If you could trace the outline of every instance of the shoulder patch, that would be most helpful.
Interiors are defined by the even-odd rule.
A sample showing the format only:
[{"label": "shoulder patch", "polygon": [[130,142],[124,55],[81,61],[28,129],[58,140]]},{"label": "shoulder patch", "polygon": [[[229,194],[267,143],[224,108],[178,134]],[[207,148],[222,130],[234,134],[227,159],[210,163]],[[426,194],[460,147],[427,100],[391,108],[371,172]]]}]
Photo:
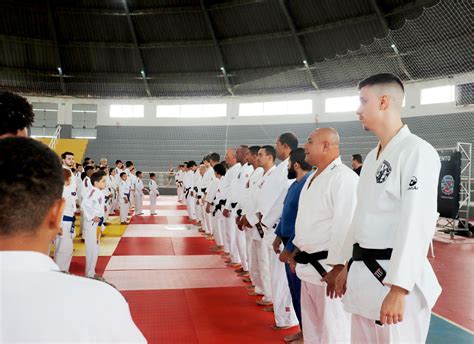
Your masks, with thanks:
[{"label": "shoulder patch", "polygon": [[389,162],[385,160],[384,160],[377,170],[376,175],[376,182],[379,184],[385,182],[392,171],[392,168]]}]

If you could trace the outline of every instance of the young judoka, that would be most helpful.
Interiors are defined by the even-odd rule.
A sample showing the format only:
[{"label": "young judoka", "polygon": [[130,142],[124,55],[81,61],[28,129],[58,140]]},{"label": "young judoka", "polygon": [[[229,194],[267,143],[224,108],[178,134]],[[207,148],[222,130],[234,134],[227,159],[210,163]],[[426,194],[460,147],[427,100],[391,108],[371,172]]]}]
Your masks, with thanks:
[{"label": "young judoka", "polygon": [[55,240],[54,245],[55,246],[54,259],[61,271],[68,272],[72,258],[73,250],[73,240],[75,236],[75,223],[76,201],[76,192],[72,183],[74,177],[70,170],[63,168],[64,174],[64,182],[65,180],[62,197],[64,199],[65,205],[62,216],[61,229]]},{"label": "young judoka", "polygon": [[358,176],[348,167],[342,163],[339,151],[340,140],[337,131],[331,128],[318,128],[311,133],[305,146],[306,162],[317,167],[317,171],[308,177],[301,191],[295,225],[295,235],[293,243],[299,250],[293,259],[297,262],[296,269],[297,276],[301,279],[301,308],[304,342],[308,344],[317,343],[350,343],[350,314],[344,310],[341,300],[334,298],[335,288],[335,279],[344,266],[345,262],[341,249],[349,228],[356,205],[356,191],[358,183]]},{"label": "young judoka", "polygon": [[144,186],[143,184],[142,177],[143,175],[141,171],[137,171],[136,173],[135,188],[135,214],[138,215],[143,215],[143,190]]},{"label": "young judoka", "polygon": [[156,182],[156,174],[154,173],[150,173],[149,189],[150,193],[149,192],[150,200],[150,215],[156,215],[155,211],[156,209],[156,201],[157,197],[159,194],[158,186]]},{"label": "young judoka", "polygon": [[214,174],[214,178],[212,179],[206,194],[206,207],[205,212],[210,215],[210,220],[212,231],[214,237],[216,242],[216,246],[210,249],[213,251],[221,251],[224,247],[223,237],[221,228],[221,224],[216,215],[215,217],[216,196],[218,193],[222,179],[226,174],[226,170],[224,166],[218,163],[212,167]]},{"label": "young judoka", "polygon": [[127,180],[127,173],[125,172],[121,172],[120,176],[121,180],[119,184],[119,192],[120,214],[120,218],[121,224],[128,224],[127,220],[128,216],[129,207],[130,203],[129,198],[130,200],[130,193],[131,191],[130,186]]},{"label": "young judoka", "polygon": [[110,168],[109,170],[109,174],[107,180],[107,187],[110,191],[111,196],[111,200],[109,212],[113,214],[117,208],[118,194],[117,190],[118,186],[117,178],[116,173],[116,169],[114,168]]},{"label": "young judoka", "polygon": [[345,309],[352,313],[352,343],[422,343],[426,341],[432,308],[440,294],[441,288],[427,258],[427,252],[435,230],[437,215],[437,194],[440,160],[436,150],[428,143],[410,132],[407,126],[402,123],[401,112],[405,89],[400,79],[391,74],[378,74],[361,81],[358,87],[360,102],[357,114],[365,130],[373,132],[379,139],[377,147],[368,154],[361,172],[357,194],[358,200],[353,220],[344,247],[345,258],[351,260],[338,277],[336,287],[339,296],[347,290],[343,300]]},{"label": "young judoka", "polygon": [[95,273],[95,269],[99,253],[99,247],[101,234],[105,228],[104,224],[105,208],[105,197],[103,191],[106,186],[106,173],[103,171],[97,171],[92,174],[90,179],[93,186],[87,196],[83,200],[81,205],[83,210],[84,218],[84,236],[86,247],[86,277],[96,278],[98,277]]}]

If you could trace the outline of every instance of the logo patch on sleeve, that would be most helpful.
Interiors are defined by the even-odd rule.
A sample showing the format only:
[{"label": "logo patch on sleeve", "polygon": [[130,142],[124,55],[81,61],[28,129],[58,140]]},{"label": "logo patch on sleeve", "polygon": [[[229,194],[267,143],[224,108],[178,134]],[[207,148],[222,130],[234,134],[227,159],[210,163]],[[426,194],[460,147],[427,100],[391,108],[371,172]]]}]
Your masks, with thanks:
[{"label": "logo patch on sleeve", "polygon": [[417,183],[418,181],[416,177],[414,176],[412,176],[410,182],[409,181],[409,186],[408,190],[418,190]]},{"label": "logo patch on sleeve", "polygon": [[392,168],[389,162],[385,160],[384,160],[377,170],[376,175],[376,182],[380,184],[386,181],[392,170]]}]

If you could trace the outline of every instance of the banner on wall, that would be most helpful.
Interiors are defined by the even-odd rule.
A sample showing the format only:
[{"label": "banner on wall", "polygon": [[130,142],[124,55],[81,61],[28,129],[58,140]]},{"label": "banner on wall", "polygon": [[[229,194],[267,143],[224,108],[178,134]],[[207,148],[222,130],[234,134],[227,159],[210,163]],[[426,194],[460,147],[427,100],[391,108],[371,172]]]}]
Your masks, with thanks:
[{"label": "banner on wall", "polygon": [[461,173],[461,153],[457,151],[447,150],[442,151],[438,151],[440,157],[441,165],[438,187],[438,199],[437,203],[439,212],[441,217],[450,218],[456,218],[458,214],[459,209]]}]

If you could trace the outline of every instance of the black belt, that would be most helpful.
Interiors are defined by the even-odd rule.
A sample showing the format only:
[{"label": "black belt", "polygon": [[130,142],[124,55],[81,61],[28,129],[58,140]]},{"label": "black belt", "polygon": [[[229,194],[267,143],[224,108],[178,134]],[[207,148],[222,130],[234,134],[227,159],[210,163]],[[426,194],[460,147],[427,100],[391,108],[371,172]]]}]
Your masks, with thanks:
[{"label": "black belt", "polygon": [[207,189],[208,188],[201,188],[201,192],[205,193]]},{"label": "black belt", "polygon": [[193,190],[196,192],[198,192],[198,187],[194,187]]},{"label": "black belt", "polygon": [[187,199],[189,194],[190,188],[190,186],[189,188],[185,188],[185,196]]},{"label": "black belt", "polygon": [[378,281],[383,285],[383,281],[386,276],[386,271],[382,267],[376,260],[390,260],[393,249],[389,248],[385,249],[368,249],[360,247],[358,243],[353,245],[353,253],[351,258],[348,264],[348,271],[353,261],[363,261],[364,263]]},{"label": "black belt", "polygon": [[203,197],[200,195],[198,195],[197,198],[200,199]]},{"label": "black belt", "polygon": [[300,252],[299,252],[294,256],[294,260],[298,263],[302,264],[306,264],[310,263],[317,271],[323,278],[327,273],[327,272],[324,268],[319,262],[319,260],[327,259],[328,255],[328,251],[322,251],[310,254],[306,252],[302,251]]},{"label": "black belt", "polygon": [[235,203],[231,203],[231,207],[234,208],[236,207],[237,203],[238,202],[233,202]]},{"label": "black belt", "polygon": [[242,216],[242,209],[238,209],[237,212],[236,212],[239,217]]},{"label": "black belt", "polygon": [[261,238],[263,239],[264,235],[264,231],[261,223],[260,222],[255,225],[255,226]]}]

